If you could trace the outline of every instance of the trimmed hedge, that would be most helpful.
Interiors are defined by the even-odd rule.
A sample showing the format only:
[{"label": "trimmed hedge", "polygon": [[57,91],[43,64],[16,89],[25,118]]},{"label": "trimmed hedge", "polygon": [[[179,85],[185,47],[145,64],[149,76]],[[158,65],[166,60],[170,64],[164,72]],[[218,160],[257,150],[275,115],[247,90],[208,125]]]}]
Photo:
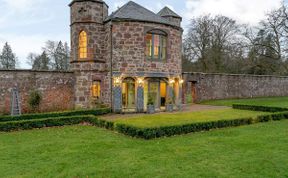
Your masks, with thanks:
[{"label": "trimmed hedge", "polygon": [[214,121],[202,123],[195,123],[177,126],[169,126],[154,128],[140,128],[123,124],[116,124],[115,129],[117,131],[126,135],[134,137],[146,139],[150,139],[162,137],[167,137],[175,135],[185,134],[193,132],[207,131],[212,129],[228,127],[231,127],[243,125],[248,125],[253,123],[253,119],[251,118],[242,118],[244,119],[228,120],[224,120]]},{"label": "trimmed hedge", "polygon": [[13,131],[22,130],[26,130],[36,128],[50,127],[59,126],[72,125],[79,124],[85,122],[87,122],[95,126],[102,127],[108,129],[113,129],[114,125],[112,122],[101,120],[92,115],[88,115],[86,116],[72,116],[68,117],[50,118],[43,119],[25,120],[19,121],[1,122],[0,125],[0,131],[6,132]]},{"label": "trimmed hedge", "polygon": [[111,112],[111,109],[109,108],[103,108],[105,109],[87,110],[79,110],[71,111],[55,112],[47,113],[31,114],[27,114],[19,116],[0,116],[0,122],[15,121],[25,120],[42,119],[47,118],[64,117],[71,116],[90,115],[95,115],[93,116],[103,115]]},{"label": "trimmed hedge", "polygon": [[237,104],[233,104],[233,109],[248,110],[256,111],[269,112],[279,112],[288,111],[288,108],[273,107],[263,106],[249,105]]},{"label": "trimmed hedge", "polygon": [[117,131],[126,135],[138,138],[148,139],[152,139],[162,137],[169,137],[169,136],[185,134],[195,132],[208,131],[212,129],[222,128],[229,127],[234,127],[244,125],[249,125],[255,123],[272,121],[276,121],[284,119],[288,119],[288,112],[283,112],[279,113],[276,113],[258,116],[257,118],[247,118],[232,120],[224,120],[214,121],[202,123],[195,123],[177,126],[170,126],[154,128],[140,128],[123,124],[116,124],[115,129]]},{"label": "trimmed hedge", "polygon": [[268,115],[262,115],[257,117],[255,122],[266,122],[273,121],[277,121],[285,119],[288,119],[288,112],[283,112],[279,113],[276,113]]}]

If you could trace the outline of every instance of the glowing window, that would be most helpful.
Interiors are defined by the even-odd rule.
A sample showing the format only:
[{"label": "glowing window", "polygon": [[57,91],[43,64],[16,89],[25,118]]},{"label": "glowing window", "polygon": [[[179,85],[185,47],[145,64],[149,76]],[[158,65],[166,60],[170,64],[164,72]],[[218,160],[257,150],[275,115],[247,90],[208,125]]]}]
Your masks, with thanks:
[{"label": "glowing window", "polygon": [[84,31],[82,31],[79,36],[79,57],[80,59],[84,59],[87,58],[87,33]]},{"label": "glowing window", "polygon": [[100,98],[101,94],[101,82],[99,81],[93,81],[92,86],[92,96],[96,98]]},{"label": "glowing window", "polygon": [[162,32],[162,33],[158,31],[158,33],[155,33],[151,32],[147,33],[146,38],[146,55],[148,59],[155,60],[166,60],[167,46],[167,39],[166,35]]}]

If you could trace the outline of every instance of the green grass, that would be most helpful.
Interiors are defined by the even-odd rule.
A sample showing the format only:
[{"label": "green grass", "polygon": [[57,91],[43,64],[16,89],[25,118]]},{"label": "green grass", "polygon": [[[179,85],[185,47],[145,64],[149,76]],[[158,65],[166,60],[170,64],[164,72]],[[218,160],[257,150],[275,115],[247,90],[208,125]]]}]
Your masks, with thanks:
[{"label": "green grass", "polygon": [[147,141],[129,138],[106,130],[88,126],[72,126],[60,128],[50,128],[38,130],[23,131],[10,133],[0,133],[0,177],[19,177],[23,178],[40,177],[50,178],[59,177],[106,177],[172,177],[209,177],[234,178],[259,177],[263,178],[278,177],[287,177],[288,157],[287,151],[288,149],[288,121],[286,120],[248,126],[211,131],[211,132],[198,133],[168,138]]},{"label": "green grass", "polygon": [[262,98],[244,99],[235,99],[221,100],[217,100],[205,101],[200,104],[203,104],[220,106],[231,106],[234,104],[242,104],[251,105],[264,106],[277,107],[288,108],[288,97],[271,97],[269,98]]},{"label": "green grass", "polygon": [[185,113],[166,114],[146,115],[133,118],[119,119],[115,121],[115,123],[124,124],[137,127],[144,128],[150,128],[162,126],[174,126],[188,124],[193,123],[213,121],[222,120],[228,120],[246,118],[251,117],[255,117],[259,115],[268,114],[264,112],[247,111],[231,109],[227,108],[229,109],[214,110]]}]

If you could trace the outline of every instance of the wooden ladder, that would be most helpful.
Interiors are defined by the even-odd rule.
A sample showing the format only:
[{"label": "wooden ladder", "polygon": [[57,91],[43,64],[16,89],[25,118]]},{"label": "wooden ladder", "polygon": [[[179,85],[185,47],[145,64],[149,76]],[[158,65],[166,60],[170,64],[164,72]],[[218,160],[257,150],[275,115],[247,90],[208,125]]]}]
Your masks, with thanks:
[{"label": "wooden ladder", "polygon": [[11,114],[12,116],[16,116],[21,115],[21,106],[19,92],[17,88],[13,88],[12,90],[11,103]]}]

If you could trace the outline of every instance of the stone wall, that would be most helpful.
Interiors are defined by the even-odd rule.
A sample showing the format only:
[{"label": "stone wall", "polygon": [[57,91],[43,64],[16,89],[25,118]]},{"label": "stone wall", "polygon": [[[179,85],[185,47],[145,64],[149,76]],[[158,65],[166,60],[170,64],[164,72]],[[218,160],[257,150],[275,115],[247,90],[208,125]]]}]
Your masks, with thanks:
[{"label": "stone wall", "polygon": [[[182,72],[181,52],[182,46],[182,30],[179,28],[174,28],[170,26],[158,24],[141,22],[113,22],[113,72],[133,77],[138,76],[141,74],[149,75],[149,73],[157,73],[166,74],[169,76],[180,76]],[[146,59],[145,53],[146,49],[146,43],[145,39],[147,32],[154,29],[158,29],[164,31],[168,34],[167,49],[167,57],[166,61],[153,61]]]},{"label": "stone wall", "polygon": [[[111,106],[111,81],[110,48],[111,41],[110,34],[110,22],[104,25],[103,21],[108,17],[108,7],[102,0],[94,1],[74,1],[70,4],[71,10],[71,70],[75,72],[75,104],[76,108],[87,108],[91,107],[92,97],[91,89],[93,81],[101,81],[101,102],[107,105]],[[87,34],[87,58],[83,59],[79,59],[79,54],[78,50],[79,42],[79,34],[84,30]]]},{"label": "stone wall", "polygon": [[74,109],[74,74],[71,72],[52,72],[24,70],[0,70],[0,114],[10,114],[11,96],[11,89],[16,86],[18,86],[21,99],[21,103],[22,113],[31,112],[28,103],[29,93],[33,90],[39,90],[42,95],[42,101],[40,105],[40,111],[43,112],[56,111]]},{"label": "stone wall", "polygon": [[183,100],[186,102],[187,95],[192,94],[194,84],[195,88],[195,98],[196,102],[207,100],[221,99],[238,98],[264,97],[275,96],[288,96],[288,77],[274,76],[243,75],[223,74],[216,74],[194,73],[184,73],[183,77],[185,81],[183,89],[184,91]]}]

